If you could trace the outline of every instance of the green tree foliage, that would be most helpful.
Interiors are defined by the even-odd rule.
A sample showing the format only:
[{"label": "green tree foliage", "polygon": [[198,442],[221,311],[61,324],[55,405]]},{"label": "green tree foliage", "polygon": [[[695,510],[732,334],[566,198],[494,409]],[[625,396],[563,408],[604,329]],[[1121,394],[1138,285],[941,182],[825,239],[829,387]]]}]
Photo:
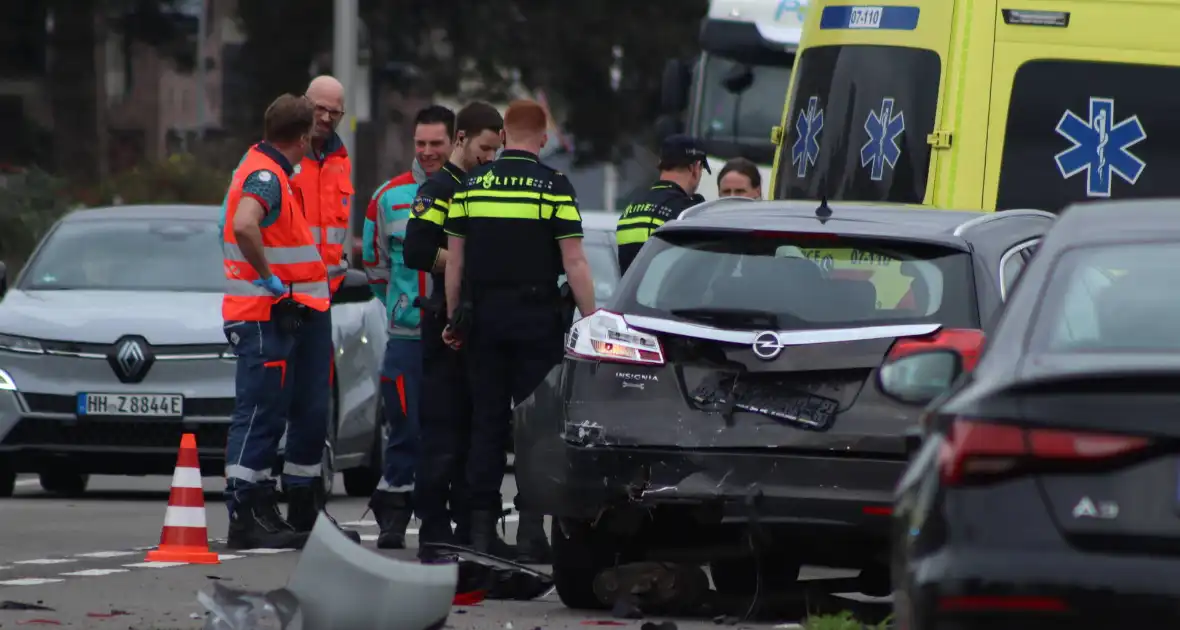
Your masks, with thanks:
[{"label": "green tree foliage", "polygon": [[[695,54],[701,20],[707,11],[707,0],[598,0],[594,2],[569,2],[550,0],[435,0],[431,2],[406,2],[402,0],[360,0],[361,18],[374,27],[372,36],[380,65],[388,61],[417,68],[433,89],[443,94],[456,94],[474,78],[481,87],[469,96],[485,98],[502,97],[516,80],[529,89],[543,88],[558,110],[564,112],[563,127],[579,140],[578,155],[589,162],[613,158],[614,148],[627,139],[645,140],[657,115],[662,72],[666,59]],[[282,2],[240,2],[242,22],[249,41],[246,58],[256,91],[253,107],[258,120],[266,104],[281,92],[302,89],[308,79],[307,72],[315,52],[331,49],[332,3],[325,0],[286,0]],[[617,90],[612,88],[611,68],[618,64],[622,80]]]}]

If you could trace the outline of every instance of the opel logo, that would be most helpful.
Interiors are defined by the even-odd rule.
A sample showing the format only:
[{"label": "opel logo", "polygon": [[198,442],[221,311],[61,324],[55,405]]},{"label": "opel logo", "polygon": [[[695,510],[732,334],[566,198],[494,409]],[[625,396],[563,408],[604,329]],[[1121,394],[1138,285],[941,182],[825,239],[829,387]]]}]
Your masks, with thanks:
[{"label": "opel logo", "polygon": [[770,331],[766,331],[757,334],[754,339],[753,346],[753,351],[758,358],[768,361],[773,360],[781,354],[784,346],[779,339],[777,333]]},{"label": "opel logo", "polygon": [[108,357],[108,361],[121,382],[128,383],[136,383],[142,381],[154,360],[150,347],[142,337],[128,336],[117,341]]}]

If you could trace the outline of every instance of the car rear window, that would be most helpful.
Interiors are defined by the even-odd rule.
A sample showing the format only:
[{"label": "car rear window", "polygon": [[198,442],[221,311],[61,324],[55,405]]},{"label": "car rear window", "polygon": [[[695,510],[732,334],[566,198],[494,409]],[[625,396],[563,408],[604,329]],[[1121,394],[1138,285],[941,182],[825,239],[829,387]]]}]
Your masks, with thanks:
[{"label": "car rear window", "polygon": [[[937,322],[950,327],[978,327],[978,318],[968,253],[929,244],[816,235],[769,234],[756,236],[740,232],[676,231],[655,235],[636,261],[612,308],[629,313],[702,321],[711,312],[725,309],[773,314],[779,329],[805,329]],[[724,327],[765,328],[769,322],[762,320],[743,326],[731,320],[713,322]]]},{"label": "car rear window", "polygon": [[1034,351],[1051,352],[1180,352],[1180,328],[1177,324],[1177,315],[1180,311],[1180,285],[1175,282],[1176,269],[1180,269],[1180,242],[1124,244],[1083,247],[1065,252],[1057,262],[1046,285],[1045,297],[1037,313],[1030,345]]}]

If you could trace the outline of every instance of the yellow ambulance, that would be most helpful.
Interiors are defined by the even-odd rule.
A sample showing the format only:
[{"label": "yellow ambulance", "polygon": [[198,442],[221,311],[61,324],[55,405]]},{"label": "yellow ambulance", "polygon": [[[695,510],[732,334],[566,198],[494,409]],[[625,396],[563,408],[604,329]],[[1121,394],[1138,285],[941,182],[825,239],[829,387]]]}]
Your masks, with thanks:
[{"label": "yellow ambulance", "polygon": [[771,187],[772,197],[920,204],[942,208],[996,210],[1027,208],[1057,211],[1073,202],[1102,198],[1180,197],[1180,0],[881,0],[868,6],[837,0],[814,0],[809,9],[781,124],[771,135],[777,147]]}]

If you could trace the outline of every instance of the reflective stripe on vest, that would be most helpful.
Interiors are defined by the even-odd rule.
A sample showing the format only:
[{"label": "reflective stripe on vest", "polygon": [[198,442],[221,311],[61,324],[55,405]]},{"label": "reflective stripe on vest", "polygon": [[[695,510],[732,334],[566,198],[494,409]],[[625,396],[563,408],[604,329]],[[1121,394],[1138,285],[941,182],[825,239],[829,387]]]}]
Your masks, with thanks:
[{"label": "reflective stripe on vest", "polygon": [[321,160],[305,155],[292,179],[292,184],[300,188],[305,215],[314,241],[327,268],[331,290],[335,292],[342,283],[349,265],[344,261],[345,243],[347,239],[354,191],[350,178],[351,166],[347,153],[342,150],[332,152]]},{"label": "reflective stripe on vest", "polygon": [[277,174],[283,193],[283,201],[278,219],[272,224],[260,227],[264,255],[273,274],[285,285],[291,288],[293,299],[316,310],[325,311],[330,307],[330,294],[327,269],[296,196],[292,193],[289,181],[279,164],[257,148],[252,148],[235,173],[227,199],[226,225],[223,234],[223,254],[226,279],[225,296],[223,300],[223,318],[227,320],[264,321],[269,319],[271,307],[276,300],[268,291],[251,283],[260,277],[241,251],[233,231],[233,216],[242,197],[241,186],[247,175],[264,168]]}]

